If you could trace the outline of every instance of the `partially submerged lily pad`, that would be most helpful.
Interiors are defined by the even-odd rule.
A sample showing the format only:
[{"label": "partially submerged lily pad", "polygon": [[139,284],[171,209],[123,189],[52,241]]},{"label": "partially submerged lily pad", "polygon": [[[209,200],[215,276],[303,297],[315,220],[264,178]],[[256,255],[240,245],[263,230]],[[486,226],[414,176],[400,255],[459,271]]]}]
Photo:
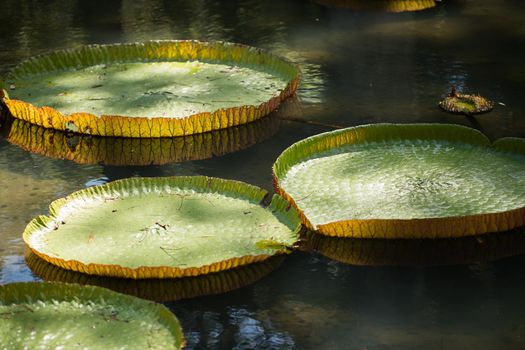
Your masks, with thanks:
[{"label": "partially submerged lily pad", "polygon": [[65,349],[82,348],[113,349],[117,348],[136,349],[182,349],[184,342],[181,327],[175,316],[164,306],[97,287],[73,285],[57,283],[14,283],[0,286],[0,344],[7,349]]},{"label": "partially submerged lily pad", "polygon": [[486,113],[491,111],[493,109],[494,103],[479,95],[467,94],[462,94],[456,91],[455,87],[453,86],[448,96],[439,102],[439,106],[445,111],[450,113],[470,115]]},{"label": "partially submerged lily pad", "polygon": [[297,207],[304,224],[309,228],[331,236],[382,238],[429,238],[463,236],[507,230],[525,225],[525,140],[516,138],[501,139],[492,144],[486,137],[476,130],[456,125],[436,124],[377,124],[344,129],[314,136],[296,143],[283,152],[273,167],[276,190]]},{"label": "partially submerged lily pad", "polygon": [[418,11],[436,7],[436,0],[315,0],[315,2],[321,5],[328,6],[346,8],[356,11],[371,11],[392,12],[396,13]]},{"label": "partially submerged lily pad", "polygon": [[188,41],[150,41],[141,43],[84,46],[78,49],[59,51],[25,60],[8,74],[7,81],[11,87],[8,94],[1,98],[14,117],[48,128],[72,132],[104,136],[145,137],[179,136],[205,132],[229,127],[253,121],[271,112],[286,98],[295,92],[299,79],[299,71],[296,66],[285,60],[255,48],[232,43]]},{"label": "partially submerged lily pad", "polygon": [[195,160],[206,159],[227,154],[247,148],[272,136],[279,130],[280,121],[276,118],[269,116],[253,122],[226,129],[217,130],[206,133],[170,138],[140,138],[102,137],[66,133],[58,130],[48,129],[17,119],[12,119],[4,128],[2,133],[8,141],[30,152],[56,158],[67,159],[82,164],[129,165],[160,165],[189,160]]},{"label": "partially submerged lily pad", "polygon": [[272,198],[265,190],[237,181],[196,176],[190,177],[156,178],[131,178],[79,191],[67,197],[53,202],[50,207],[50,216],[40,216],[29,223],[23,235],[24,240],[34,253],[43,259],[63,268],[98,275],[135,278],[165,278],[197,275],[220,271],[263,260],[273,255],[288,253],[291,246],[297,241],[300,228],[300,221],[295,210],[284,200],[275,194]]},{"label": "partially submerged lily pad", "polygon": [[223,271],[200,276],[169,279],[144,279],[116,278],[101,276],[95,276],[60,268],[41,259],[32,252],[27,252],[25,259],[27,265],[35,275],[49,282],[59,282],[84,284],[104,287],[116,291],[159,302],[165,302],[223,293],[244,287],[261,279],[271,272],[278,268],[286,257],[282,255],[273,256],[265,260]]},{"label": "partially submerged lily pad", "polygon": [[472,236],[456,238],[448,238],[432,240],[424,239],[371,239],[331,237],[308,232],[304,250],[317,252],[331,259],[347,264],[373,266],[434,266],[464,264],[493,261],[513,256],[525,254],[525,231],[522,227],[509,231],[481,236]]}]

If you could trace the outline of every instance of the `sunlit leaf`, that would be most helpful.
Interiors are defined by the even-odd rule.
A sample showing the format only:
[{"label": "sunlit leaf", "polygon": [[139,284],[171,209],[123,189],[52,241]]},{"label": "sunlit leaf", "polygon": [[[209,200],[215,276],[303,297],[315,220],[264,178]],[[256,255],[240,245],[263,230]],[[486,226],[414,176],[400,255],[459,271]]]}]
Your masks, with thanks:
[{"label": "sunlit leaf", "polygon": [[296,143],[282,153],[273,166],[277,191],[297,207],[304,223],[310,228],[326,235],[339,236],[389,238],[428,238],[472,235],[506,230],[525,225],[525,140],[516,138],[504,139],[492,145],[486,137],[476,130],[456,125],[432,124],[377,124],[344,129],[311,137]]},{"label": "sunlit leaf", "polygon": [[[63,268],[90,274],[134,278],[163,278],[200,275],[224,270],[264,260],[273,255],[288,253],[290,247],[297,241],[300,222],[296,212],[280,197],[275,194],[267,205],[269,194],[260,188],[236,181],[196,176],[192,177],[153,178],[130,178],[82,190],[52,203],[50,207],[50,216],[41,216],[33,220],[27,227],[23,236],[26,243],[36,255],[47,261]],[[281,249],[257,246],[257,242],[266,239],[277,240],[286,246]]]},{"label": "sunlit leaf", "polygon": [[251,122],[271,112],[285,99],[296,91],[300,74],[298,68],[286,60],[258,49],[233,43],[188,41],[150,41],[142,43],[134,43],[86,46],[76,49],[59,51],[26,60],[11,71],[6,81],[16,87],[10,91],[10,98],[1,98],[14,117],[48,128],[71,132],[104,136],[145,137],[171,137],[201,133]]},{"label": "sunlit leaf", "polygon": [[184,343],[181,327],[176,317],[164,306],[97,287],[57,283],[14,283],[0,286],[0,344],[7,349],[50,349],[61,348],[65,349],[84,348],[111,349],[115,348],[138,349],[181,349]]}]

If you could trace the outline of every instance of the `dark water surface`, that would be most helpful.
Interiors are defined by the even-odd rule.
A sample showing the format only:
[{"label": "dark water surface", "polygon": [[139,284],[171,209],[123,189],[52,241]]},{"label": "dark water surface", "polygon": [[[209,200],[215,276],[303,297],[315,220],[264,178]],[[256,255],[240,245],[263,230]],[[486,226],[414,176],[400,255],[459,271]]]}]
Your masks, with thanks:
[{"label": "dark water surface", "polygon": [[[480,129],[493,139],[505,136],[525,137],[525,6],[521,0],[444,0],[432,9],[410,13],[361,12],[320,6],[308,0],[167,1],[42,1],[0,0],[0,76],[23,59],[57,49],[69,48],[84,44],[124,42],[154,39],[190,39],[234,41],[267,49],[299,63],[304,75],[297,97],[272,115],[279,125],[254,141],[195,160],[136,166],[113,165],[103,157],[89,165],[27,151],[0,136],[0,283],[39,280],[26,265],[21,234],[26,224],[37,215],[46,213],[49,202],[84,187],[132,176],[205,175],[236,179],[271,189],[271,165],[279,154],[296,140],[332,129],[326,125],[350,126],[378,122],[426,122],[457,123]],[[297,252],[288,257],[277,270],[252,285],[223,294],[166,303],[181,320],[190,349],[222,349],[525,349],[525,239],[520,231],[493,237],[443,242],[431,247],[427,244],[353,242],[344,257],[319,248],[320,253]],[[453,83],[465,92],[479,93],[499,103],[492,112],[473,118],[444,114],[436,104]],[[419,267],[412,264],[438,265],[446,263],[450,266]],[[286,118],[309,120],[310,124],[281,119]]]}]

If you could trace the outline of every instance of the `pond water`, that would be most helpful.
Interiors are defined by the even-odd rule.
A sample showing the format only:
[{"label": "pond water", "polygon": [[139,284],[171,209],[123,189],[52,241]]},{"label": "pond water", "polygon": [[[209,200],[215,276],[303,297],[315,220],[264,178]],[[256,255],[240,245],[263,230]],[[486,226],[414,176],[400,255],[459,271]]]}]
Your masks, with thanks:
[{"label": "pond water", "polygon": [[[161,1],[46,1],[3,0],[0,15],[0,76],[23,59],[41,53],[93,43],[127,42],[154,39],[190,39],[234,41],[267,49],[298,63],[304,74],[297,96],[272,114],[271,133],[249,137],[240,129],[232,133],[242,138],[239,145],[219,150],[210,148],[196,161],[183,156],[144,163],[161,165],[116,165],[102,156],[92,158],[91,164],[78,164],[62,154],[31,153],[10,141],[4,124],[0,144],[0,283],[40,280],[26,265],[21,234],[31,218],[47,212],[48,203],[78,189],[132,176],[206,175],[242,180],[271,190],[271,164],[286,147],[305,137],[340,127],[379,122],[423,122],[456,123],[477,128],[493,139],[505,136],[525,137],[525,4],[520,0],[443,0],[431,9],[416,12],[388,13],[321,6],[309,0]],[[352,256],[338,256],[318,247],[320,253],[297,252],[288,257],[277,270],[249,286],[222,294],[165,303],[181,319],[189,349],[490,349],[525,349],[525,278],[525,239],[521,230],[493,237],[442,242],[430,247],[428,242],[388,244],[354,241],[347,250]],[[492,112],[471,118],[443,113],[436,105],[454,83],[462,92],[480,93],[498,103]],[[70,151],[85,144],[78,140],[69,145]],[[104,144],[106,153],[116,152],[109,142]],[[195,147],[197,138],[188,142]]]}]

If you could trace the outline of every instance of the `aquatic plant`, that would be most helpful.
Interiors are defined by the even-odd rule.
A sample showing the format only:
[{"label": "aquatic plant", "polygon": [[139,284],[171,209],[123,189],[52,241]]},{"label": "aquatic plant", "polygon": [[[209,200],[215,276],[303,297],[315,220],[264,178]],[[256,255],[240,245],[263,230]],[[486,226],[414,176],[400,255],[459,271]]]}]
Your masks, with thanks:
[{"label": "aquatic plant", "polygon": [[165,306],[98,287],[76,285],[72,284],[31,282],[0,285],[0,342],[3,348],[9,349],[92,348],[108,349],[115,348],[138,349],[181,349],[184,345],[182,330],[176,317]]},{"label": "aquatic plant", "polygon": [[149,41],[140,43],[83,46],[77,49],[58,51],[28,59],[10,71],[6,79],[9,93],[3,88],[0,98],[14,117],[48,128],[77,133],[105,136],[141,137],[169,137],[196,134],[251,122],[271,112],[285,99],[295,93],[300,77],[299,69],[288,61],[256,48],[224,42],[174,41]]},{"label": "aquatic plant", "polygon": [[317,135],[295,143],[279,156],[273,167],[275,190],[296,207],[304,224],[310,229],[326,235],[368,238],[431,238],[465,236],[506,230],[525,225],[525,139],[502,138],[492,144],[485,136],[476,130],[457,125],[437,124],[375,124],[344,129]]},{"label": "aquatic plant", "polygon": [[458,92],[454,86],[452,86],[449,95],[439,102],[439,105],[444,111],[456,114],[462,114],[469,115],[485,113],[489,112],[493,109],[494,103],[479,95],[469,94],[462,94]]},{"label": "aquatic plant", "polygon": [[150,178],[131,178],[85,189],[53,202],[50,206],[50,216],[40,216],[29,223],[23,235],[24,240],[33,252],[41,258],[62,268],[97,275],[133,278],[167,278],[198,275],[216,272],[264,260],[274,255],[288,253],[299,237],[300,221],[295,210],[287,202],[277,195],[272,196],[264,190],[241,182],[200,176],[188,177]]}]

